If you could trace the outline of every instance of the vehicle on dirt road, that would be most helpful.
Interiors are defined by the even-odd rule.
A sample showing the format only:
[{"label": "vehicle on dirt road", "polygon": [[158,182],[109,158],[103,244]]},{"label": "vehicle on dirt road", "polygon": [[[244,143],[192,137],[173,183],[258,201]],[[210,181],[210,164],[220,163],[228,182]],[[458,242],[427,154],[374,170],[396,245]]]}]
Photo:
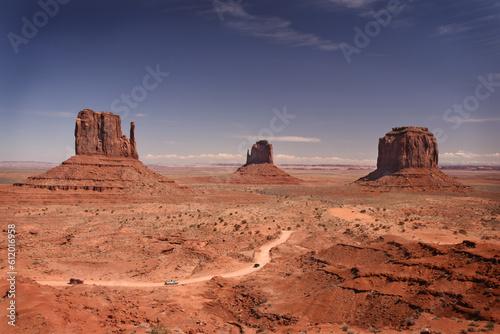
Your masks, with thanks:
[{"label": "vehicle on dirt road", "polygon": [[175,280],[169,280],[171,281],[167,281],[163,284],[166,285],[177,285],[179,282]]},{"label": "vehicle on dirt road", "polygon": [[71,278],[70,279],[69,284],[75,284],[73,285],[80,284],[84,284],[84,281],[79,279]]}]

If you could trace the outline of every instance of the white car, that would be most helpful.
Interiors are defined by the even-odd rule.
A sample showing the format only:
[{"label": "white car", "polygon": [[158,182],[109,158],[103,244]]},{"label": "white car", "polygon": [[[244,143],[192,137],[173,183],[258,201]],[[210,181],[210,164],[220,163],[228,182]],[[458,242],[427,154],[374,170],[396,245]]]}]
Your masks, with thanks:
[{"label": "white car", "polygon": [[169,280],[171,281],[167,281],[163,284],[166,285],[177,285],[179,282],[175,280]]}]

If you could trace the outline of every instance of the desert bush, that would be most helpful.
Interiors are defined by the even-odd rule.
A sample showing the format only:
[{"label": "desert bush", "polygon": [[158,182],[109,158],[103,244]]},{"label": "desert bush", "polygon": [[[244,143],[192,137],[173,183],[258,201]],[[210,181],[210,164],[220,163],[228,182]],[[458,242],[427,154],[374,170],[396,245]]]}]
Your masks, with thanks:
[{"label": "desert bush", "polygon": [[172,334],[171,330],[166,326],[162,325],[156,325],[151,328],[151,334]]}]

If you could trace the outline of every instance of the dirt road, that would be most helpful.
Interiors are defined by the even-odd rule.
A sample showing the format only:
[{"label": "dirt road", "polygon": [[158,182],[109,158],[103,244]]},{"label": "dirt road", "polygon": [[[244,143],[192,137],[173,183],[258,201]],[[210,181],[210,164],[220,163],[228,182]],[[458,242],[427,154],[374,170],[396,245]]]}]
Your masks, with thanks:
[{"label": "dirt road", "polygon": [[[254,255],[253,263],[250,265],[233,272],[209,275],[190,279],[180,280],[179,285],[189,284],[207,281],[216,276],[224,277],[226,278],[244,276],[259,270],[264,266],[270,262],[270,249],[287,241],[290,236],[293,232],[291,231],[282,231],[282,232],[279,238],[268,244],[266,244],[255,250]],[[85,281],[85,285],[114,286],[141,287],[159,287],[164,286],[164,282],[144,282],[122,281],[98,281],[94,280],[92,281]],[[54,286],[67,286],[69,281],[36,281],[40,284]],[[260,267],[256,268],[253,267],[254,262],[260,264]]]}]

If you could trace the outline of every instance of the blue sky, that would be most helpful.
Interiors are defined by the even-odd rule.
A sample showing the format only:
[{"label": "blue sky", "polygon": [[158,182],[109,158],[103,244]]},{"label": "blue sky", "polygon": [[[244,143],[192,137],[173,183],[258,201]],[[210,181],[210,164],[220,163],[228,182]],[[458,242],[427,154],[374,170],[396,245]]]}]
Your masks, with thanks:
[{"label": "blue sky", "polygon": [[0,160],[61,162],[73,154],[75,118],[80,110],[111,111],[122,116],[122,131],[128,135],[130,121],[135,121],[140,159],[146,163],[183,163],[244,162],[246,149],[258,138],[269,139],[273,143],[276,163],[335,163],[376,164],[378,138],[396,126],[411,125],[428,127],[438,137],[441,163],[500,164],[500,2],[495,0],[400,1],[396,0],[252,0],[145,0],[97,1],[57,0],[21,1],[7,0],[0,4],[0,30],[3,36],[0,45]]}]

